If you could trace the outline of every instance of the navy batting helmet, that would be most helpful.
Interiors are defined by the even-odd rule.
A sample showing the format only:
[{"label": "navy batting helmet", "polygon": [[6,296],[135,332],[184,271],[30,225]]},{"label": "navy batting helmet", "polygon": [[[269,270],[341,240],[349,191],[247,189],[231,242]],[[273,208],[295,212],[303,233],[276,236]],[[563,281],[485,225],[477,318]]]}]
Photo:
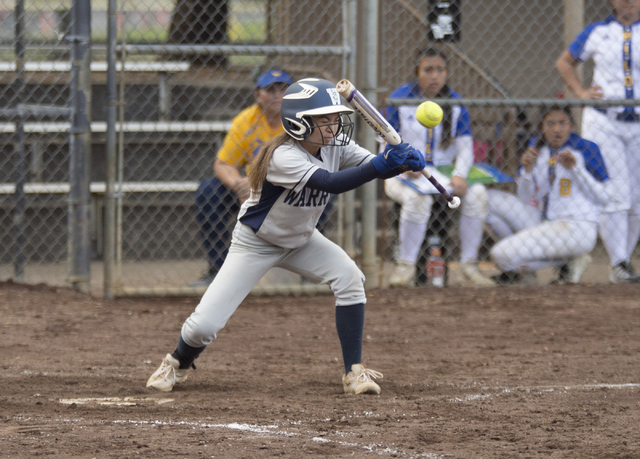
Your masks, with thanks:
[{"label": "navy batting helmet", "polygon": [[347,114],[353,113],[353,109],[344,105],[335,85],[328,80],[312,78],[308,78],[299,81],[290,86],[284,93],[281,108],[281,119],[284,130],[292,137],[297,140],[304,140],[310,136],[316,126],[311,117],[315,116],[333,114],[340,114],[340,126],[334,138],[335,144],[345,145],[350,141],[353,125]]}]

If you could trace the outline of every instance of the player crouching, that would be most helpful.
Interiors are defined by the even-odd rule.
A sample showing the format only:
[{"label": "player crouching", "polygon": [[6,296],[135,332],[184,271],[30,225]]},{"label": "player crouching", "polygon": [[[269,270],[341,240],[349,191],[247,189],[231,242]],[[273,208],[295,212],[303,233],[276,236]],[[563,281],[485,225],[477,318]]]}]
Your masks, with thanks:
[{"label": "player crouching", "polygon": [[176,350],[164,358],[160,367],[148,380],[147,386],[169,392],[174,385],[185,381],[194,361],[224,326],[244,299],[267,271],[274,267],[286,269],[317,283],[328,284],[336,298],[335,321],[344,361],[343,389],[346,394],[380,394],[380,388],[373,379],[382,378],[382,374],[364,367],[361,363],[365,305],[364,275],[344,250],[321,234],[315,227],[332,194],[339,194],[356,188],[376,178],[391,178],[406,170],[421,171],[426,165],[421,153],[405,143],[387,147],[382,154],[374,155],[351,140],[353,124],[349,116],[354,110],[344,105],[333,83],[320,79],[304,79],[290,86],[284,94],[281,109],[281,118],[285,133],[265,144],[254,161],[250,175],[251,193],[241,208],[228,255],[222,267],[190,317],[184,322]]}]

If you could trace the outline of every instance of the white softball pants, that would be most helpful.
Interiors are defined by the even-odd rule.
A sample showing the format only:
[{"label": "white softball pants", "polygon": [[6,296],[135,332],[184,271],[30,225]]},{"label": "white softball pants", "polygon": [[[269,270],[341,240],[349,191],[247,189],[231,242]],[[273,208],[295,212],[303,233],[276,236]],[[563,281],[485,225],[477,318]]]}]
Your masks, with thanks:
[{"label": "white softball pants", "polygon": [[518,196],[501,190],[487,189],[488,201],[488,213],[486,222],[491,228],[497,237],[501,240],[519,231],[536,225],[541,222],[541,218],[539,210],[532,205],[523,203]]},{"label": "white softball pants", "polygon": [[[396,178],[392,178],[385,181],[385,192],[389,198],[401,205],[399,226],[400,258],[411,263],[415,263],[424,239],[434,200],[434,196],[430,194],[421,194],[415,190],[405,185]],[[462,262],[477,258],[477,254],[482,236],[482,222],[486,217],[488,210],[488,200],[485,186],[479,184],[474,184],[469,187],[465,196],[461,198],[461,217],[460,226],[461,258]]]},{"label": "white softball pants", "polygon": [[491,256],[501,270],[514,272],[535,271],[551,266],[559,266],[576,257],[590,252],[595,247],[597,236],[597,226],[596,222],[556,220],[544,222],[530,228],[522,230],[498,242],[490,251]]},{"label": "white softball pants", "polygon": [[622,261],[628,260],[633,252],[640,236],[640,122],[623,122],[616,119],[617,114],[613,113],[610,108],[606,115],[591,108],[585,108],[583,112],[582,129],[582,137],[598,144],[601,150],[610,179],[610,186],[614,187],[621,198],[621,202],[612,202],[604,208],[600,218],[600,235],[610,257],[611,265],[615,265]]},{"label": "white softball pants", "polygon": [[183,325],[181,335],[184,341],[192,347],[201,347],[211,343],[255,285],[272,267],[279,267],[301,275],[313,282],[328,284],[336,299],[336,306],[347,306],[367,302],[364,287],[365,277],[356,264],[340,247],[315,230],[310,239],[304,246],[294,249],[286,249],[272,244],[256,236],[250,228],[238,222],[234,230],[232,241],[228,255],[222,267],[202,298],[195,310]]}]

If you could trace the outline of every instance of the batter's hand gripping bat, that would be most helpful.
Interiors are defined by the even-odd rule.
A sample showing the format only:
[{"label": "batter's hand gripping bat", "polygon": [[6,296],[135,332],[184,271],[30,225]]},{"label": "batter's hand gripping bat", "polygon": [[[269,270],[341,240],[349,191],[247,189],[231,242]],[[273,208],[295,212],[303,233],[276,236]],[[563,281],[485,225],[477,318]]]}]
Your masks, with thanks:
[{"label": "batter's hand gripping bat", "polygon": [[[379,112],[369,102],[355,87],[349,80],[343,79],[337,83],[336,88],[338,92],[347,102],[374,130],[378,134],[388,143],[395,146],[403,141],[400,136],[395,130]],[[425,167],[421,172],[446,199],[450,208],[457,208],[460,204],[460,197],[452,196],[431,174]]]}]

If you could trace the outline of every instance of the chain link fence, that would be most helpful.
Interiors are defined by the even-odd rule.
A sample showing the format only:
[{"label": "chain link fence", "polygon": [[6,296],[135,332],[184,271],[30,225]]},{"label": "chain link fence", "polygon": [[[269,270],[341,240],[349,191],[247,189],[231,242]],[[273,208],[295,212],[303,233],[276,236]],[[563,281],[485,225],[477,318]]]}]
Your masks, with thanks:
[{"label": "chain link fence", "polygon": [[[115,295],[167,295],[202,294],[214,256],[223,256],[239,204],[233,192],[223,189],[214,206],[204,191],[214,174],[212,165],[236,114],[256,103],[254,76],[271,67],[286,70],[294,80],[314,75],[335,81],[348,76],[357,83],[369,57],[360,53],[363,24],[357,21],[363,8],[379,5],[378,83],[375,91],[380,108],[416,106],[421,100],[401,101],[392,95],[398,87],[415,80],[416,50],[431,47],[445,53],[449,85],[467,101],[474,159],[507,176],[516,178],[519,160],[537,126],[539,106],[561,96],[570,98],[555,68],[556,59],[586,24],[610,15],[611,5],[604,0],[526,2],[493,0],[449,2],[406,0],[372,2],[347,0],[320,2],[281,0],[117,0],[116,7],[116,117],[115,219],[110,227],[105,198],[109,153],[107,149],[109,2],[91,3],[91,221],[90,225],[91,291],[100,294],[104,282],[105,234],[115,231],[114,271],[107,279]],[[72,2],[24,2],[23,33],[16,35],[17,5],[0,1],[0,34],[3,112],[1,165],[0,278],[62,285],[69,280],[70,117],[71,75]],[[435,195],[431,215],[419,246],[412,283],[424,284],[428,236],[439,235],[447,262],[449,286],[469,282],[461,273],[461,210],[451,211]],[[380,181],[377,196],[376,246],[379,263],[373,275],[377,285],[388,286],[399,259],[401,207]],[[322,231],[359,260],[362,234],[361,214],[362,194],[358,191],[350,196],[335,197]],[[324,290],[286,272],[274,269],[256,288],[256,293],[312,293]],[[485,220],[476,259],[483,277],[500,273],[489,253],[502,237]],[[599,239],[584,281],[608,282],[608,256]],[[497,190],[516,194],[515,181],[484,184],[490,194]],[[546,283],[557,275],[551,267],[540,272],[537,282]],[[586,82],[591,78],[592,66],[588,62],[580,70]],[[572,110],[580,133],[581,110],[576,104]],[[355,137],[361,140],[369,128],[359,123]],[[435,36],[450,26],[454,32],[450,39]],[[7,110],[32,107],[28,116]],[[33,111],[33,106],[48,107],[48,111]],[[24,60],[18,57],[24,45]]]},{"label": "chain link fence", "polygon": [[[557,2],[493,1],[470,2],[402,1],[384,3],[381,81],[385,89],[386,107],[403,107],[403,101],[392,96],[403,84],[416,81],[416,50],[433,47],[444,56],[448,72],[447,85],[467,101],[475,169],[469,182],[481,181],[485,190],[480,194],[481,208],[477,219],[462,216],[473,212],[470,204],[465,211],[448,209],[443,199],[433,195],[406,198],[390,180],[378,189],[381,200],[380,282],[384,285],[427,285],[426,268],[430,242],[441,246],[447,263],[446,285],[491,285],[492,281],[505,282],[544,283],[568,279],[567,269],[574,266],[559,264],[561,250],[554,246],[552,232],[536,234],[527,243],[513,238],[511,256],[524,265],[523,253],[546,257],[553,262],[534,264],[539,270],[536,276],[504,276],[491,253],[493,247],[514,232],[538,224],[539,213],[530,206],[521,206],[516,183],[501,175],[497,181],[486,177],[504,174],[517,179],[521,157],[531,139],[541,135],[538,128],[544,108],[555,102],[571,105],[577,133],[581,132],[582,110],[579,104],[561,100],[575,97],[564,85],[555,66],[557,58],[588,24],[603,20],[612,13],[612,3],[604,1]],[[585,282],[608,282],[610,258],[599,237],[595,247],[590,253],[593,260],[582,277]],[[587,84],[592,79],[593,63],[588,61],[578,68],[578,75]],[[423,218],[412,218],[410,210],[420,200],[421,213],[430,215],[425,232]],[[582,233],[575,232],[563,246],[578,246]],[[404,99],[404,108],[412,112],[421,100]],[[421,128],[411,136],[426,137],[425,129]],[[498,216],[508,214],[509,225]],[[439,33],[442,39],[438,43],[432,39]],[[620,234],[609,239],[625,238]]]},{"label": "chain link fence", "polygon": [[0,8],[0,46],[2,57],[0,61],[0,96],[2,100],[0,114],[0,142],[2,146],[0,157],[0,199],[2,203],[0,218],[0,278],[31,282],[48,281],[66,275],[69,177],[69,114],[70,44],[64,41],[69,26],[68,4],[51,2],[43,12],[42,5],[20,2],[4,2]]}]

